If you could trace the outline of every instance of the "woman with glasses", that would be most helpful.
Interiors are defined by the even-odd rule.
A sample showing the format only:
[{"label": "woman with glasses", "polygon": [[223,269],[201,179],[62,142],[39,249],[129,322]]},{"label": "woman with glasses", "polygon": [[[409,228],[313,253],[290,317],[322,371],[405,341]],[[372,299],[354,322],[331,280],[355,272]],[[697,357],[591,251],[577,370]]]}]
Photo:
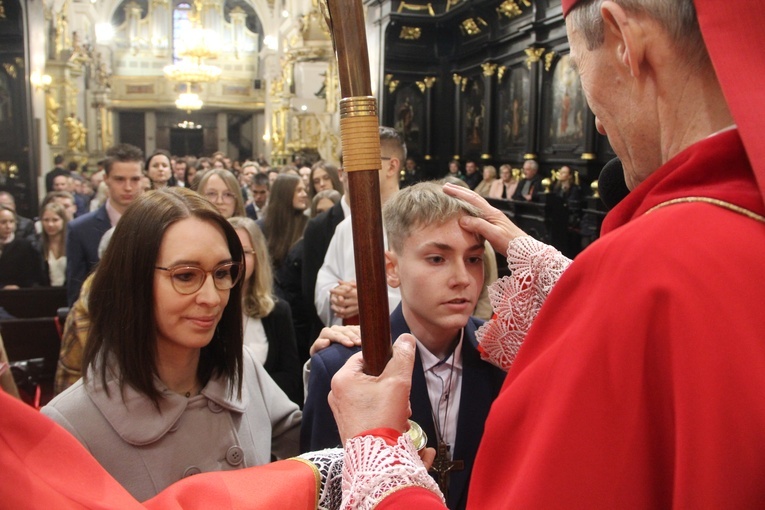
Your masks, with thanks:
[{"label": "woman with glasses", "polygon": [[242,246],[234,229],[209,202],[186,188],[170,187],[140,196],[125,212],[97,269],[90,292],[91,327],[83,359],[84,377],[49,403],[42,411],[72,433],[116,480],[139,500],[146,500],[179,479],[200,472],[237,469],[268,463],[272,454],[281,459],[297,453],[301,413],[242,344],[241,294],[243,267]]},{"label": "woman with glasses", "polygon": [[206,172],[201,179],[197,188],[198,193],[204,197],[212,203],[226,219],[236,216],[245,216],[244,201],[241,189],[235,176],[228,170],[215,168]]},{"label": "woman with glasses", "polygon": [[273,277],[264,237],[254,220],[244,217],[234,217],[228,220],[236,231],[244,250],[245,272],[243,278],[242,307],[243,315],[244,345],[250,348],[269,374],[284,392],[296,403],[302,404],[302,377],[290,304],[274,295],[273,288]]}]

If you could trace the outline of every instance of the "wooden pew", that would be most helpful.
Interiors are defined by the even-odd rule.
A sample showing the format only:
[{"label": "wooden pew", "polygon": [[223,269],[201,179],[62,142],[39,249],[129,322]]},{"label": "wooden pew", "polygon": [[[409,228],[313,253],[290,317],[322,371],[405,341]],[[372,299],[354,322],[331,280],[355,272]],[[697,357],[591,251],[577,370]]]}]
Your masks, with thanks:
[{"label": "wooden pew", "polygon": [[0,307],[3,307],[10,314],[17,318],[55,317],[59,308],[68,307],[65,287],[36,287],[32,288],[27,288],[11,290],[0,290]]}]

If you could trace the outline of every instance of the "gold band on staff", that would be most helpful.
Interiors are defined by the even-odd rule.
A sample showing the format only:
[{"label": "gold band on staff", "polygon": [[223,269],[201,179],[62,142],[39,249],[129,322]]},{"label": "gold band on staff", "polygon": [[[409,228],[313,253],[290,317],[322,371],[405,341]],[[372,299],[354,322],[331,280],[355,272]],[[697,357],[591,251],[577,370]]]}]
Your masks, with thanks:
[{"label": "gold band on staff", "polygon": [[379,120],[377,114],[376,98],[369,96],[343,98],[340,102],[340,126],[343,151],[343,170],[347,172],[375,170],[381,170],[379,131]]}]

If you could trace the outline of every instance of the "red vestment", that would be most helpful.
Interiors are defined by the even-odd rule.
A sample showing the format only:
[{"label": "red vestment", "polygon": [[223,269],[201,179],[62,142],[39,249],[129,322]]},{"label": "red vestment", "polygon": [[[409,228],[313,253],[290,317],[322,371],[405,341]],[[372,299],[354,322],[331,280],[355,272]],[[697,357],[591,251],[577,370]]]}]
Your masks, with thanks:
[{"label": "red vestment", "polygon": [[[702,196],[723,200],[765,216],[763,201],[737,131],[727,131],[693,145],[659,169],[606,216],[601,239],[580,254],[550,293],[520,350],[488,418],[473,472],[468,509],[526,508],[756,508],[765,505],[765,441],[761,440],[765,425],[765,313],[760,309],[765,300],[765,224],[717,205],[695,202],[666,206],[648,213],[649,209],[671,199]],[[417,488],[402,490],[377,508],[384,509],[418,497],[418,509],[441,508],[436,499]]]},{"label": "red vestment", "polygon": [[77,440],[60,426],[30,407],[0,390],[0,507],[18,509],[141,509],[148,508],[160,510],[223,509],[262,509],[285,508],[295,510],[316,508],[318,480],[313,468],[300,461],[288,460],[257,467],[232,471],[204,473],[186,478],[172,485],[150,500],[142,504],[137,501],[105,471]]}]

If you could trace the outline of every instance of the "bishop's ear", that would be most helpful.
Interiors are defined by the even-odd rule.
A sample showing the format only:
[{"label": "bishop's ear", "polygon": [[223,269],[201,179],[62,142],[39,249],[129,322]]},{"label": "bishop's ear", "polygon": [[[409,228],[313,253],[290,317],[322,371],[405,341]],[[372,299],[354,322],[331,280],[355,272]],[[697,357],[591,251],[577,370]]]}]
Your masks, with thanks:
[{"label": "bishop's ear", "polygon": [[400,285],[400,281],[398,263],[398,258],[396,253],[392,251],[385,251],[385,264],[387,284],[393,288],[398,288]]},{"label": "bishop's ear", "polygon": [[601,13],[604,23],[606,44],[610,44],[615,50],[620,61],[628,70],[632,77],[639,77],[645,56],[646,31],[644,26],[645,17],[638,17],[624,10],[622,6],[612,1],[606,0],[601,6]]}]

